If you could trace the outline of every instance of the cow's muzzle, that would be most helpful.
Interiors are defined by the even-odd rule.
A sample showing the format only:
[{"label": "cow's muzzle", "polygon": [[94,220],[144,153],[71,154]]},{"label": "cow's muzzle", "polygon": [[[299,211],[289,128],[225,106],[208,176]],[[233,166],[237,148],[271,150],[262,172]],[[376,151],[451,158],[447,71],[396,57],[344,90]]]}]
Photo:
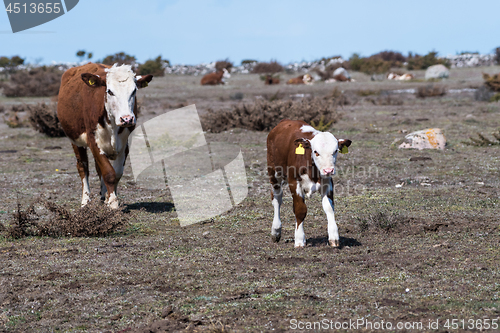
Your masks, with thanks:
[{"label": "cow's muzzle", "polygon": [[126,116],[120,117],[120,122],[119,126],[122,127],[129,127],[135,125],[136,120],[134,116],[128,115]]},{"label": "cow's muzzle", "polygon": [[334,168],[325,168],[321,171],[323,171],[323,175],[326,176],[330,176],[334,174]]}]

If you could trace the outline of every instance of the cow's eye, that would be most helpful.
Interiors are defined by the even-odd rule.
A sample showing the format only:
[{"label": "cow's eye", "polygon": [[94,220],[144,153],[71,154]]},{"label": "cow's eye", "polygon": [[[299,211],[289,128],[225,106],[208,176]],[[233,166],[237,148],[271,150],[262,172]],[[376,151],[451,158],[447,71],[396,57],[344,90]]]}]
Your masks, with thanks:
[{"label": "cow's eye", "polygon": [[316,151],[314,151],[315,155],[317,156],[321,155]]},{"label": "cow's eye", "polygon": [[113,96],[114,96],[114,93],[110,90],[108,88],[107,93],[108,95]]}]

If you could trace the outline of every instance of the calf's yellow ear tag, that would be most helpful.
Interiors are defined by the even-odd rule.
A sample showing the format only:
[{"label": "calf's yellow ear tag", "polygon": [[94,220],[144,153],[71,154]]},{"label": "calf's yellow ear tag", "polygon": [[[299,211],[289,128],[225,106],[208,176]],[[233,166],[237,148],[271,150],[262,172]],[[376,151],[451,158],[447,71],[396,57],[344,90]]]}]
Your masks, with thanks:
[{"label": "calf's yellow ear tag", "polygon": [[305,154],[305,150],[302,145],[303,144],[298,144],[300,145],[296,148],[295,153],[295,154],[299,155],[303,155]]},{"label": "calf's yellow ear tag", "polygon": [[348,148],[347,146],[343,146],[340,151],[340,153],[345,154],[349,153],[348,152]]},{"label": "calf's yellow ear tag", "polygon": [[89,79],[89,84],[92,85],[96,84],[95,83],[95,80],[92,78]]}]

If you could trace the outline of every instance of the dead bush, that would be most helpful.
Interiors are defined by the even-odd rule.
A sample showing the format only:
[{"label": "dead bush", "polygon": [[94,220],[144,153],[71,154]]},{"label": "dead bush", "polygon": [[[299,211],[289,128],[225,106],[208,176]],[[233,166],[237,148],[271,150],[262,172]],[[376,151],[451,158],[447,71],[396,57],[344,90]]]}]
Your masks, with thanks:
[{"label": "dead bush", "polygon": [[37,131],[41,133],[45,134],[50,137],[64,137],[65,134],[61,126],[57,117],[56,104],[54,103],[48,105],[44,103],[39,103],[35,105],[26,105],[29,115],[29,121],[32,127]]},{"label": "dead bush", "polygon": [[388,233],[395,230],[399,226],[404,224],[410,220],[410,219],[398,213],[386,211],[381,211],[374,213],[359,217],[356,217],[356,225],[362,232],[370,230],[377,229],[382,231]]},{"label": "dead bush", "polygon": [[462,141],[462,143],[467,145],[474,146],[487,146],[500,145],[500,131],[496,133],[491,134],[495,137],[496,141],[493,141],[489,139],[482,134],[478,132],[477,135],[478,137],[476,138],[472,136],[469,137],[470,141]]},{"label": "dead bush", "polygon": [[483,79],[485,80],[484,84],[491,90],[496,92],[500,92],[500,74],[491,75],[491,77],[489,74],[483,73]]},{"label": "dead bush", "polygon": [[438,96],[443,96],[447,93],[445,88],[441,86],[428,85],[426,86],[422,86],[418,88],[416,92],[416,96],[419,98],[433,97]]},{"label": "dead bush", "polygon": [[225,68],[228,72],[231,72],[231,68],[233,67],[233,63],[228,60],[229,59],[224,59],[226,60],[221,60],[216,62],[215,67],[216,71],[221,71]]},{"label": "dead bush", "polygon": [[284,70],[283,66],[276,61],[272,61],[268,63],[264,62],[257,63],[253,69],[252,72],[256,74],[276,73],[281,72]]},{"label": "dead bush", "polygon": [[253,104],[242,104],[233,106],[233,110],[224,110],[214,111],[209,109],[207,113],[201,117],[202,123],[204,130],[219,133],[234,128],[240,128],[257,131],[268,131],[275,127],[282,119],[292,119],[303,120],[308,123],[315,122],[329,123],[331,124],[337,122],[340,118],[340,114],[336,111],[334,102],[327,100],[315,98],[309,100],[305,99],[298,101],[285,100],[287,101],[278,100],[270,102],[265,100],[258,100]]},{"label": "dead bush", "polygon": [[326,95],[323,99],[331,101],[335,106],[339,106],[342,107],[346,105],[356,104],[357,101],[353,101],[352,99],[348,97],[346,93],[345,93],[337,87],[335,87],[330,94]]},{"label": "dead bush", "polygon": [[114,210],[103,204],[98,200],[93,200],[84,207],[72,212],[64,207],[52,202],[45,200],[38,200],[37,203],[44,207],[35,209],[35,203],[31,204],[27,209],[23,211],[20,203],[18,203],[17,212],[12,215],[11,225],[7,226],[5,230],[7,237],[14,238],[20,238],[28,236],[71,237],[102,237],[122,229],[126,224],[126,220],[124,214],[119,210]]},{"label": "dead bush", "polygon": [[3,94],[8,97],[45,97],[58,95],[60,83],[63,72],[54,67],[44,67],[28,70],[18,71],[10,76],[10,80],[8,82],[0,83],[0,88],[4,87]]}]

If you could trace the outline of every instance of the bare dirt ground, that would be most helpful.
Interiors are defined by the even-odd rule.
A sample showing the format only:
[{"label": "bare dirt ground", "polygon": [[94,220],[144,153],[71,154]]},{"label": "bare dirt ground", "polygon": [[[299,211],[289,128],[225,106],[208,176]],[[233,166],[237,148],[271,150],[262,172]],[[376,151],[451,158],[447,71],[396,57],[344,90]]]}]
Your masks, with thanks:
[{"label": "bare dirt ground", "polygon": [[[371,82],[368,76],[354,72],[355,83],[315,84],[311,86],[265,86],[256,75],[233,75],[227,86],[201,87],[197,77],[168,76],[154,79],[148,88],[140,91],[138,99],[142,104],[140,123],[183,105],[195,104],[201,113],[243,102],[252,104],[257,96],[304,94],[323,98],[337,86],[348,95],[351,103],[338,110],[344,117],[331,128],[336,137],[353,140],[349,154],[339,157],[335,209],[341,236],[341,249],[328,247],[326,220],[317,194],[309,201],[305,229],[308,245],[303,249],[293,249],[294,223],[291,198],[286,195],[282,209],[283,235],[280,244],[271,243],[270,232],[273,212],[266,175],[266,133],[238,129],[218,134],[207,134],[207,140],[239,144],[243,150],[250,195],[234,209],[205,223],[180,228],[168,189],[153,192],[135,183],[128,163],[118,192],[128,224],[125,229],[106,237],[27,237],[19,239],[0,238],[0,332],[180,332],[303,331],[318,322],[331,328],[350,320],[360,324],[358,331],[372,331],[382,322],[391,324],[392,331],[463,331],[491,327],[500,314],[500,193],[500,146],[473,147],[461,143],[478,132],[489,135],[500,128],[500,104],[475,101],[473,90],[482,84],[481,72],[500,73],[500,67],[451,70],[451,79],[435,84],[447,87],[446,96],[421,99],[401,90],[419,88],[426,82]],[[37,200],[48,200],[77,211],[82,196],[72,148],[67,138],[49,138],[28,127],[12,129],[0,121],[0,223],[10,225],[19,200],[24,207]],[[391,149],[391,143],[408,132],[432,127],[441,127],[449,143],[444,152]],[[3,106],[51,100],[47,99],[0,97]],[[389,95],[358,96],[359,90],[400,91]],[[90,174],[94,200],[98,200],[98,179],[95,171]],[[242,102],[233,98],[238,91],[244,94]],[[457,318],[457,327],[445,327]],[[418,80],[424,72],[416,72]]]}]

